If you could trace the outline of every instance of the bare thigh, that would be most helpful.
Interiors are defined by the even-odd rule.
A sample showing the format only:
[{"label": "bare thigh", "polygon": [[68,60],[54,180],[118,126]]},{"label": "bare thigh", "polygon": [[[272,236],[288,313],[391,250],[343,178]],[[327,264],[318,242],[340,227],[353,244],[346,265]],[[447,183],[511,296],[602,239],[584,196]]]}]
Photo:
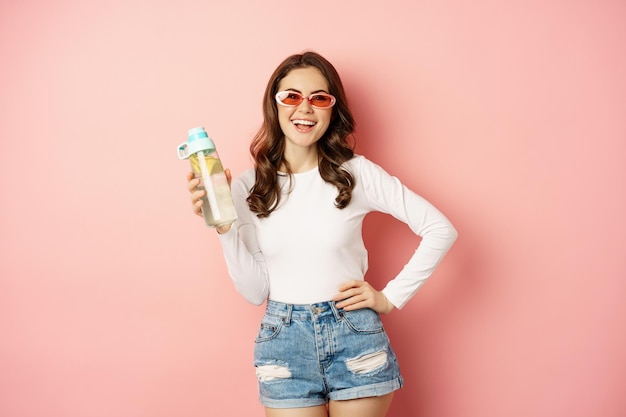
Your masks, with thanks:
[{"label": "bare thigh", "polygon": [[391,404],[394,392],[393,392],[383,396],[362,398],[358,399],[337,401],[329,401],[329,417],[351,417],[355,416],[362,417],[384,417],[386,414]]},{"label": "bare thigh", "polygon": [[327,405],[320,405],[320,406],[297,408],[284,409],[274,408],[265,407],[266,417],[328,417]]}]

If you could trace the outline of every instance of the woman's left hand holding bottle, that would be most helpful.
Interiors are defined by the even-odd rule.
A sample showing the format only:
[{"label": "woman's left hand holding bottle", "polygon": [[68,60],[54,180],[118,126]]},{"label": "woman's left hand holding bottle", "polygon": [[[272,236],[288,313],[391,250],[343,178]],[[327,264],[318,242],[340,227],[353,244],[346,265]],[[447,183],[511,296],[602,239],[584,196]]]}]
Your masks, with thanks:
[{"label": "woman's left hand holding bottle", "polygon": [[[202,210],[203,202],[202,197],[205,195],[206,191],[202,189],[197,189],[201,182],[201,179],[195,177],[193,172],[187,173],[188,189],[191,194],[192,207],[195,214],[203,218]],[[216,228],[217,232],[221,234],[228,232],[233,224],[227,224],[229,225],[220,226]],[[224,172],[230,185],[232,178],[231,174],[229,169],[225,169]]]}]

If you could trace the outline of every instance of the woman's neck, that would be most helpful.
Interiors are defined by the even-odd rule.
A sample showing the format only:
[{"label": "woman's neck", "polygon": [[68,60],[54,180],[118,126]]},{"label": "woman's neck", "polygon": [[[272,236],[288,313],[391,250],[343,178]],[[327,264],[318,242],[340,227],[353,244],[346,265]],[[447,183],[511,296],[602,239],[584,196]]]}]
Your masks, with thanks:
[{"label": "woman's neck", "polygon": [[[316,147],[310,147],[312,148],[300,149],[294,152],[294,150],[289,151],[285,150],[285,159],[288,163],[292,173],[299,173],[306,172],[318,166],[318,155]],[[284,167],[281,166],[281,170],[285,171]]]}]

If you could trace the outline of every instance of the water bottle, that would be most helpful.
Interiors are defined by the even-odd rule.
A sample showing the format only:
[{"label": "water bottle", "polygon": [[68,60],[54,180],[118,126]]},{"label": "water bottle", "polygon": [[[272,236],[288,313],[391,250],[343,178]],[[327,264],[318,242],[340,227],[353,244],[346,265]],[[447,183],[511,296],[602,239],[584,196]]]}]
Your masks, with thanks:
[{"label": "water bottle", "polygon": [[196,178],[201,178],[201,182],[198,188],[206,191],[203,201],[202,212],[206,225],[210,227],[217,227],[233,223],[237,217],[229,185],[221,162],[212,139],[207,134],[203,126],[188,130],[188,141],[178,145],[178,158],[183,159],[190,159],[192,170]]}]

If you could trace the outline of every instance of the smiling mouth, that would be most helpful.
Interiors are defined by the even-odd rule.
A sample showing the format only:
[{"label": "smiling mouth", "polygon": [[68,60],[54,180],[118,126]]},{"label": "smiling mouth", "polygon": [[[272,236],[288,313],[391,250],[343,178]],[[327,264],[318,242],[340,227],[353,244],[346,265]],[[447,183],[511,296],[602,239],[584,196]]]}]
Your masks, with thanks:
[{"label": "smiling mouth", "polygon": [[298,131],[303,132],[308,132],[318,123],[310,120],[298,119],[294,119],[296,120],[292,120],[292,124],[295,126]]}]

